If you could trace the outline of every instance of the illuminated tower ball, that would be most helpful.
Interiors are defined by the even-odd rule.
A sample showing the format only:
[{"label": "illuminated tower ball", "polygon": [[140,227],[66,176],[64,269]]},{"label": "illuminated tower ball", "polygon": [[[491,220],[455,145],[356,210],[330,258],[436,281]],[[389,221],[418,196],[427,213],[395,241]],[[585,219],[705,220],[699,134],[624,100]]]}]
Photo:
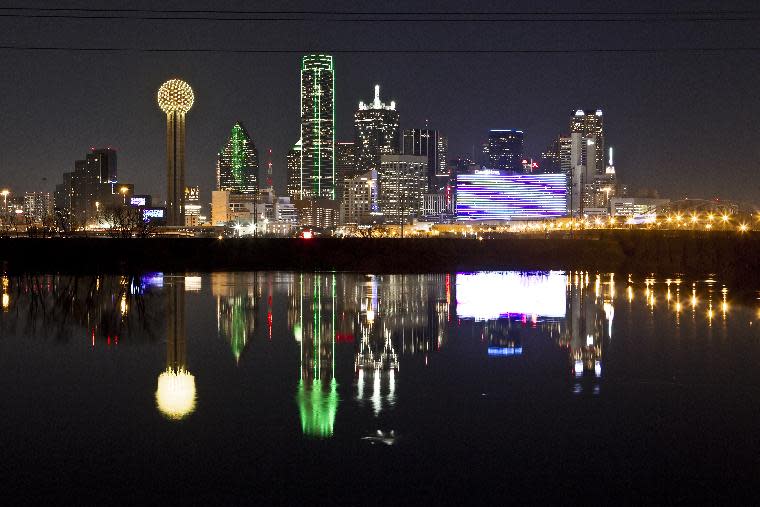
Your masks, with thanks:
[{"label": "illuminated tower ball", "polygon": [[172,79],[167,81],[159,88],[157,98],[159,107],[167,116],[166,142],[167,146],[167,201],[166,220],[168,226],[184,226],[185,150],[185,116],[194,103],[194,95],[191,87],[184,81],[177,79]]}]

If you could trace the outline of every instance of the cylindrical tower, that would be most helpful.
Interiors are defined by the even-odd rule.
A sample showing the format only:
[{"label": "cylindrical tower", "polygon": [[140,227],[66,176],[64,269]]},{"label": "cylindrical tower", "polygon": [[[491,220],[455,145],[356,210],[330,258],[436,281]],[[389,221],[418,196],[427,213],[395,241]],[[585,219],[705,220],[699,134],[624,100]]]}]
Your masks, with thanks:
[{"label": "cylindrical tower", "polygon": [[167,197],[166,224],[172,226],[184,226],[184,198],[185,180],[184,176],[185,160],[185,116],[194,103],[194,94],[188,83],[178,79],[171,79],[163,84],[158,91],[158,105],[167,116],[166,142],[167,146]]}]

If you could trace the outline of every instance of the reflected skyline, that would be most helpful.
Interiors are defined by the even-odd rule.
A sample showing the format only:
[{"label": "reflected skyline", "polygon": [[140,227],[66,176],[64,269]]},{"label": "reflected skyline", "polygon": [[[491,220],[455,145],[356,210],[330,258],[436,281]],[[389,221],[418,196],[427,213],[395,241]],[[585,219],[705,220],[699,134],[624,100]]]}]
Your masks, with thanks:
[{"label": "reflected skyline", "polygon": [[[408,375],[421,375],[417,365],[428,369],[452,340],[473,340],[484,360],[513,362],[538,361],[537,344],[550,344],[565,357],[569,393],[600,395],[604,382],[607,354],[620,325],[634,331],[638,325],[652,333],[665,319],[679,337],[681,328],[705,329],[711,337],[715,327],[724,340],[733,309],[729,288],[714,279],[646,278],[587,272],[524,272],[507,271],[413,275],[381,275],[346,273],[215,273],[207,275],[174,275],[154,272],[136,277],[2,276],[1,330],[24,328],[26,320],[36,320],[42,332],[45,322],[56,322],[58,331],[86,338],[88,346],[126,347],[146,330],[164,327],[166,343],[165,369],[158,376],[154,400],[160,412],[170,420],[181,420],[197,410],[196,377],[188,370],[186,314],[213,301],[217,336],[240,367],[253,343],[286,339],[297,346],[299,372],[291,376],[302,433],[308,437],[330,438],[339,430],[340,412],[354,406],[377,418],[396,410]],[[634,320],[631,316],[642,306],[646,313]],[[186,298],[192,298],[190,311]]]},{"label": "reflected skyline", "polygon": [[[81,479],[81,469],[68,467],[73,455],[94,465],[98,474],[113,471],[114,481],[104,501],[158,476],[183,489],[189,480],[205,489],[209,471],[221,471],[222,488],[232,475],[240,480],[219,502],[234,504],[253,475],[265,485],[340,463],[350,470],[365,470],[364,483],[387,473],[417,489],[422,476],[433,486],[443,467],[448,481],[466,471],[473,477],[488,477],[494,465],[535,477],[559,477],[571,467],[570,481],[604,472],[631,477],[666,476],[672,468],[711,475],[726,462],[752,464],[760,448],[745,437],[755,427],[760,343],[760,293],[733,288],[716,278],[660,277],[574,271],[497,271],[403,275],[318,272],[144,273],[132,276],[0,275],[0,286],[8,301],[0,313],[0,372],[5,390],[0,432],[18,481],[41,475],[72,482]],[[135,466],[136,454],[158,467]],[[346,479],[333,473],[336,492]],[[317,473],[310,479],[322,485],[326,475]],[[705,434],[718,435],[705,445]]]}]

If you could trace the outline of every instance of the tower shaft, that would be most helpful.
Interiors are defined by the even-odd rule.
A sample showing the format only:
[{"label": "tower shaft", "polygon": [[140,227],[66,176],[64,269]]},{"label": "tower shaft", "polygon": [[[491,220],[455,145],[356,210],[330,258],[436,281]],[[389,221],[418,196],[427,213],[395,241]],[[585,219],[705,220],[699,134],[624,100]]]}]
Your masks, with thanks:
[{"label": "tower shaft", "polygon": [[167,153],[167,188],[166,223],[170,226],[181,226],[185,225],[184,208],[185,166],[185,113],[178,111],[169,111],[167,115],[167,129],[166,133]]}]

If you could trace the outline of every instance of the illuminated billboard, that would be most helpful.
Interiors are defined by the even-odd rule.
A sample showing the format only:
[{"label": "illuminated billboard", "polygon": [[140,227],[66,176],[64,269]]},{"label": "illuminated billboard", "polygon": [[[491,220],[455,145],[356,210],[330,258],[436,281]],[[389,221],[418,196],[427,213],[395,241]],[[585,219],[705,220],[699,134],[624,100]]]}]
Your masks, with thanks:
[{"label": "illuminated billboard", "polygon": [[143,214],[144,218],[164,218],[164,209],[162,208],[149,208],[144,210],[143,209]]},{"label": "illuminated billboard", "polygon": [[130,205],[133,206],[137,206],[139,207],[146,206],[146,198],[144,197],[139,197],[135,196],[130,198]]},{"label": "illuminated billboard", "polygon": [[458,221],[496,221],[550,218],[565,216],[567,204],[567,182],[565,174],[502,174],[494,170],[481,170],[471,174],[459,174],[457,178],[456,212]]},{"label": "illuminated billboard", "polygon": [[507,271],[509,272],[489,272],[457,273],[456,278],[456,308],[459,319],[490,320],[521,315],[549,318],[564,318],[566,314],[566,291],[567,277],[562,271],[532,272]]},{"label": "illuminated billboard", "polygon": [[151,208],[147,207],[145,208],[141,208],[143,221],[152,223],[163,224],[165,220],[165,208]]}]

